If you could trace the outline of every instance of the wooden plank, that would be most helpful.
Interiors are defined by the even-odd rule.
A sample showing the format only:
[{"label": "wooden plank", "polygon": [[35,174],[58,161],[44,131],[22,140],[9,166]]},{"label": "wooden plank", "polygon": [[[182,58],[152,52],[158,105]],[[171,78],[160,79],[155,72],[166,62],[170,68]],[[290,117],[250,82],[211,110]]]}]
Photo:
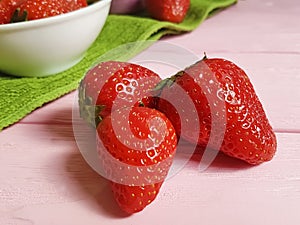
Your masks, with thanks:
[{"label": "wooden plank", "polygon": [[[80,153],[74,137],[72,122],[78,123],[78,120],[72,121],[72,109],[76,101],[74,92],[50,103],[32,113],[19,123],[6,129],[0,133],[0,225],[56,224],[73,225],[92,224],[115,225],[186,224],[196,225],[200,224],[251,225],[280,224],[298,225],[300,221],[299,209],[300,205],[300,104],[299,100],[300,94],[298,88],[300,84],[300,28],[298,22],[300,7],[298,0],[284,1],[275,0],[265,1],[253,0],[251,1],[241,1],[236,5],[207,20],[196,31],[180,36],[164,38],[168,42],[179,45],[201,57],[205,50],[210,57],[224,57],[235,62],[247,71],[277,133],[278,141],[278,151],[274,159],[270,162],[254,167],[220,154],[206,171],[200,173],[198,166],[197,155],[181,170],[165,182],[156,201],[139,214],[128,217],[121,213],[113,200],[106,180],[99,175],[89,166]],[[168,68],[157,67],[164,75]]]},{"label": "wooden plank", "polygon": [[298,0],[289,0],[288,2],[277,0],[264,1],[256,0],[246,1],[240,1],[234,6],[223,11],[203,22],[196,32],[180,36],[164,38],[172,43],[180,45],[191,50],[196,54],[202,55],[204,51],[208,53],[213,52],[238,53],[247,52],[256,53],[260,52],[273,53],[288,53],[295,54],[295,58],[300,52],[300,43],[299,16],[300,6]]},{"label": "wooden plank", "polygon": [[[202,173],[197,170],[197,161],[192,161],[177,174],[166,181],[156,201],[141,213],[130,217],[125,217],[118,209],[113,200],[105,180],[92,170],[83,159],[76,145],[71,124],[18,124],[2,132],[0,138],[0,163],[1,167],[0,176],[0,214],[4,222],[0,224],[41,224],[45,225],[56,224],[97,224],[100,220],[102,224],[160,224],[160,220],[167,224],[181,224],[185,221],[189,224],[196,225],[202,221],[206,224],[238,224],[282,224],[297,225],[300,220],[298,209],[300,205],[300,156],[299,152],[300,144],[300,134],[278,134],[278,151],[275,158],[270,162],[254,167],[220,154],[210,168]],[[150,215],[161,215],[156,218]]]}]

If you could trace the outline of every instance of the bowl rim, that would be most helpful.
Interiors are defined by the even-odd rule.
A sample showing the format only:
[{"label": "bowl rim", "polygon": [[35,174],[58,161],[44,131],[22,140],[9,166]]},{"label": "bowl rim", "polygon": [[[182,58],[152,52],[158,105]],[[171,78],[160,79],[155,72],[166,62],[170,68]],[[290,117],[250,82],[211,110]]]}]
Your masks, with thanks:
[{"label": "bowl rim", "polygon": [[112,0],[100,0],[98,1],[93,3],[87,6],[74,11],[54,16],[35,20],[25,21],[15,23],[3,24],[0,25],[0,32],[2,31],[11,30],[15,30],[26,29],[34,27],[48,25],[59,22],[62,22],[75,17],[81,18],[79,17],[82,15],[88,14],[94,11],[104,7],[111,3]]}]

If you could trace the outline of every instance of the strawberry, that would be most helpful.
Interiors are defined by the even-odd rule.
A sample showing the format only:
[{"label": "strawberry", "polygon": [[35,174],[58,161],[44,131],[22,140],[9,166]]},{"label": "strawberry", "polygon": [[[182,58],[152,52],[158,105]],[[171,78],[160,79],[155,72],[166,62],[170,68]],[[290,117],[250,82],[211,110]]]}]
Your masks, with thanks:
[{"label": "strawberry", "polygon": [[155,19],[177,23],[179,23],[183,21],[185,17],[190,6],[190,0],[145,0],[145,6],[147,11],[150,15],[152,17]]},{"label": "strawberry", "polygon": [[20,5],[18,9],[21,16],[25,15],[28,17],[24,20],[33,20],[50,17],[70,12],[87,6],[87,1],[85,0],[67,0],[69,1],[63,0],[28,0],[26,1]]},{"label": "strawberry", "polygon": [[154,200],[159,192],[161,186],[167,175],[173,159],[176,149],[177,139],[174,127],[164,114],[154,109],[146,107],[138,107],[134,106],[117,109],[108,116],[104,118],[97,128],[97,148],[101,164],[106,178],[110,180],[112,191],[117,202],[122,210],[130,214],[138,212],[142,210]]},{"label": "strawberry", "polygon": [[14,12],[16,9],[24,0],[0,0],[0,24],[5,24],[10,23]]},{"label": "strawberry", "polygon": [[150,90],[157,85],[157,83],[161,81],[160,77],[152,71],[139,65],[131,63],[114,61],[108,61],[106,62],[102,62],[90,69],[80,83],[79,90],[79,105],[81,117],[85,119],[87,123],[95,126],[106,116],[110,114],[112,110],[126,106],[130,106],[142,104],[142,105],[151,107],[152,101],[150,94]]},{"label": "strawberry", "polygon": [[[158,90],[157,94],[159,97],[157,109],[164,113],[172,122],[176,130],[177,134],[190,141],[205,147],[214,148],[223,152],[228,155],[245,161],[255,165],[272,159],[275,153],[277,145],[276,141],[276,137],[264,111],[263,107],[246,73],[239,67],[232,62],[224,59],[216,58],[210,59],[206,58],[198,62],[173,76],[161,82],[158,86]],[[178,95],[178,87],[182,88],[185,92],[190,100],[194,103],[197,119],[192,112],[193,110],[186,109],[184,105],[183,97]],[[177,107],[175,109],[173,102],[165,100],[172,99]]]}]

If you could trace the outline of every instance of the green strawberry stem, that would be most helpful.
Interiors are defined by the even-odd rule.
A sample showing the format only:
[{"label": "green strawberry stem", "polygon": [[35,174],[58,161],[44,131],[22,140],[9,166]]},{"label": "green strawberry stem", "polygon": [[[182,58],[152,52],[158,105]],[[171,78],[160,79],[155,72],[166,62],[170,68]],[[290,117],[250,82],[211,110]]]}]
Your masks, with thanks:
[{"label": "green strawberry stem", "polygon": [[87,0],[87,4],[89,5],[94,3],[100,0]]},{"label": "green strawberry stem", "polygon": [[14,12],[13,14],[10,22],[13,23],[21,22],[29,20],[28,19],[28,14],[26,10],[23,11],[23,13],[20,13],[20,9],[18,7]]},{"label": "green strawberry stem", "polygon": [[85,91],[83,85],[80,85],[79,96],[79,107],[80,117],[84,119],[87,123],[95,128],[96,128],[103,118],[100,116],[100,112],[104,109],[105,106],[101,105],[94,105],[92,102],[92,98],[88,96],[85,95]]},{"label": "green strawberry stem", "polygon": [[157,84],[153,91],[154,92],[156,97],[158,97],[160,96],[162,91],[165,87],[169,87],[173,85],[176,81],[177,78],[182,76],[184,74],[184,70],[188,69],[188,68],[192,67],[196,64],[197,64],[202,61],[208,59],[206,52],[204,52],[204,54],[203,58],[193,64],[189,66],[185,69],[182,71],[177,72],[176,74],[163,80]]}]

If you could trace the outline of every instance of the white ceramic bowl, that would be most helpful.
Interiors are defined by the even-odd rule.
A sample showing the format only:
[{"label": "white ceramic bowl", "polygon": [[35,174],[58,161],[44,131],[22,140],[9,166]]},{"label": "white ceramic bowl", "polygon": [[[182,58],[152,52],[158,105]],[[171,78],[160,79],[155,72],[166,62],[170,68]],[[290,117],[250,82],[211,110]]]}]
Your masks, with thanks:
[{"label": "white ceramic bowl", "polygon": [[110,8],[111,0],[100,0],[100,1],[78,10],[68,13],[48,18],[23,22],[17,23],[0,25],[0,71],[13,75],[22,76],[46,76],[63,71],[75,65],[83,58],[86,51],[93,43],[101,31],[108,15]]}]

